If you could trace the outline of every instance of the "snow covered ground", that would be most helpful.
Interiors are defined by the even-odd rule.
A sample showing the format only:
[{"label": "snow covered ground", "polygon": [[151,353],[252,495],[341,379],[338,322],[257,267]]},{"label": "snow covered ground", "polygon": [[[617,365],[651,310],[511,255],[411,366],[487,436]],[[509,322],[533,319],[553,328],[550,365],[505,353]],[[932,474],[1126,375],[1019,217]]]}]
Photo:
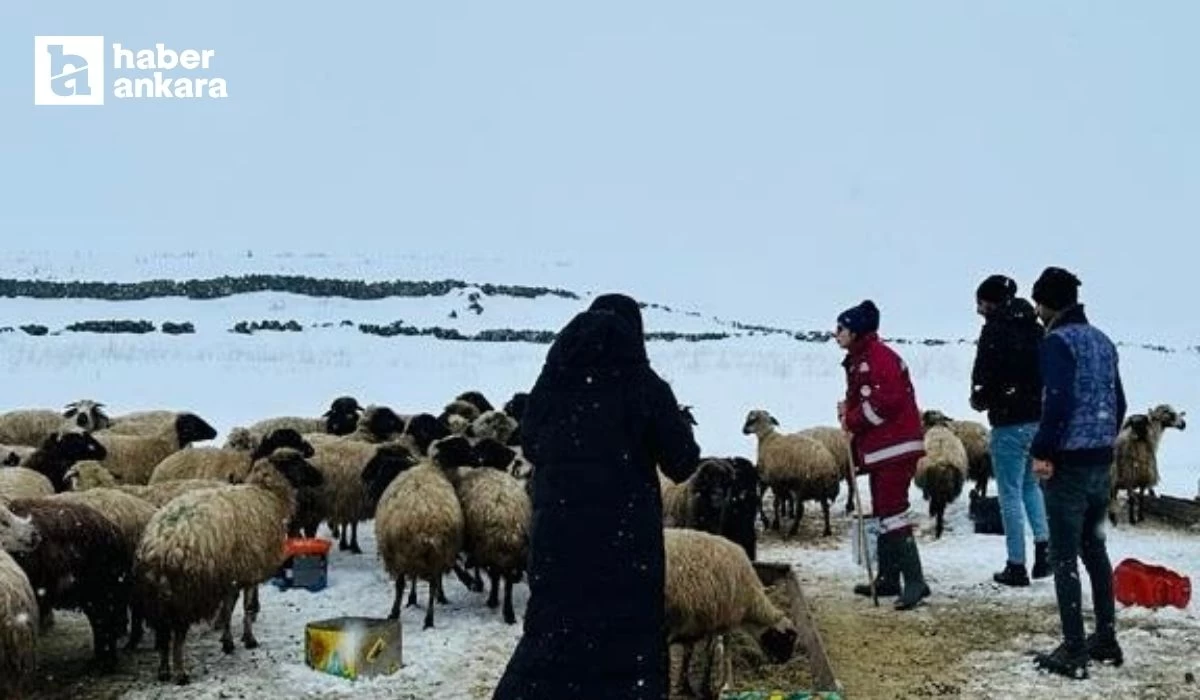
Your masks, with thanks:
[{"label": "snow covered ground", "polygon": [[[483,298],[483,314],[464,313],[465,293],[440,298],[359,302],[263,293],[209,301],[173,299],[121,303],[63,300],[0,299],[0,326],[39,322],[55,328],[77,320],[117,318],[196,323],[196,335],[0,334],[0,409],[58,405],[86,396],[105,401],[113,413],[159,407],[196,410],[222,431],[271,415],[318,415],[340,393],[406,410],[436,410],[461,390],[480,389],[496,402],[530,386],[548,346],[526,343],[462,343],[410,337],[380,338],[335,326],[340,321],[442,325],[469,331],[485,328],[557,329],[587,301]],[[305,622],[344,615],[384,616],[390,605],[393,587],[376,559],[371,525],[360,528],[365,555],[333,554],[329,589],[316,594],[263,587],[258,650],[223,656],[214,633],[194,629],[190,642],[194,684],[186,689],[160,687],[154,680],[155,654],[147,648],[126,661],[118,677],[98,681],[82,672],[89,637],[80,618],[66,614],[45,641],[40,697],[229,698],[236,697],[487,698],[520,632],[483,605],[483,598],[448,579],[449,608],[440,609],[437,629],[422,632],[420,614],[408,609],[403,615],[406,668],[395,676],[352,684],[307,670],[301,644]],[[1023,652],[1053,643],[1053,585],[1043,581],[1023,591],[998,590],[989,580],[1004,558],[1002,538],[972,535],[963,498],[950,507],[948,532],[941,541],[923,540],[923,556],[936,596],[910,622],[913,630],[950,625],[949,610],[977,610],[981,620],[1013,614],[1040,621],[1032,630],[945,658],[945,668],[956,669],[958,697],[1012,697],[1043,687],[1054,697],[1189,697],[1182,675],[1200,670],[1200,602],[1181,610],[1120,612],[1129,660],[1123,670],[1100,669],[1089,684],[1070,684],[1032,675]],[[651,360],[684,403],[694,404],[704,453],[754,455],[754,441],[739,431],[747,410],[766,407],[788,428],[831,423],[843,382],[837,348],[774,335],[714,341],[650,343]],[[836,536],[829,542],[807,535],[794,543],[764,542],[761,559],[793,562],[814,599],[818,618],[872,620],[878,613],[843,592],[862,576],[850,561],[845,534],[849,523],[838,505]],[[133,280],[267,271],[252,258],[233,268],[229,259],[155,258],[139,266],[29,255],[0,259],[0,276],[70,279]],[[1165,354],[1127,347],[1123,353],[1123,370],[1133,411],[1165,401],[1185,410],[1200,404],[1200,353]],[[903,346],[923,406],[974,419],[966,404],[972,346],[953,344],[939,347]],[[1114,563],[1129,555],[1170,566],[1192,577],[1200,573],[1198,536],[1149,524],[1133,529],[1123,524],[1109,533]],[[482,257],[452,271],[430,261],[423,276],[407,271],[405,279],[465,278],[475,282],[561,285],[574,289],[568,272],[549,264],[522,275]],[[1200,440],[1193,430],[1168,433],[1160,453],[1161,493],[1195,496],[1200,469]],[[354,258],[291,258],[296,272],[330,277],[387,278],[395,272]],[[729,326],[706,317],[649,310],[647,331],[728,331]],[[226,332],[238,320],[293,319],[309,324],[332,322],[335,327],[245,336]],[[965,316],[961,336],[975,336],[975,320]],[[523,609],[527,588],[517,587],[517,614]],[[853,668],[852,657],[833,661]],[[860,687],[853,697],[874,697]],[[870,649],[870,629],[860,644]]]}]

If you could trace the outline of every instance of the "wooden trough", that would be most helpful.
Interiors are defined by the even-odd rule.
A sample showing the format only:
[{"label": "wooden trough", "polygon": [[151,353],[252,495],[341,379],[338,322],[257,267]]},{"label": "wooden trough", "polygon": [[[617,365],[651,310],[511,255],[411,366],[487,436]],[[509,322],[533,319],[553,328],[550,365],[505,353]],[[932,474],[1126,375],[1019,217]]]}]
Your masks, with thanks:
[{"label": "wooden trough", "polygon": [[[819,632],[792,567],[786,564],[754,562],[755,571],[767,592],[792,620],[798,632],[796,657],[788,664],[799,664],[794,667],[751,664],[754,670],[734,662],[731,668],[732,677],[727,677],[729,690],[716,694],[715,688],[707,689],[708,676],[716,662],[715,657],[700,660],[713,652],[711,646],[703,652],[694,653],[691,665],[693,674],[698,667],[703,681],[695,682],[694,676],[690,679],[695,696],[671,696],[729,700],[839,700],[843,697]],[[734,632],[725,636],[723,652],[731,660],[757,646],[752,641],[748,647],[745,641],[754,639],[743,632]],[[672,675],[676,671],[673,660]]]},{"label": "wooden trough", "polygon": [[1186,499],[1163,495],[1153,496],[1146,496],[1142,501],[1142,507],[1145,514],[1190,528],[1200,527],[1200,501],[1193,499]]}]

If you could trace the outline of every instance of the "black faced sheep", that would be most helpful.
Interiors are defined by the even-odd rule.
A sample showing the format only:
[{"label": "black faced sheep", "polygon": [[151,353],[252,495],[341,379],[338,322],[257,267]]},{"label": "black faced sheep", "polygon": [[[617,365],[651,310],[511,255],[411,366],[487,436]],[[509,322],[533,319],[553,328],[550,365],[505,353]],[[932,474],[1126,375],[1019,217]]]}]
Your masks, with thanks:
[{"label": "black faced sheep", "polygon": [[1141,512],[1141,506],[1147,492],[1154,496],[1154,488],[1158,483],[1157,452],[1166,428],[1175,428],[1182,431],[1186,429],[1185,412],[1178,412],[1170,406],[1163,404],[1152,409],[1146,414],[1136,414],[1128,416],[1117,438],[1114,459],[1111,469],[1111,493],[1108,519],[1115,525],[1117,521],[1117,493],[1126,489],[1130,524],[1135,524],[1144,518]]},{"label": "black faced sheep", "polygon": [[200,417],[191,413],[181,413],[170,423],[166,424],[150,435],[127,435],[96,433],[95,437],[104,447],[107,454],[102,463],[121,483],[140,484],[148,483],[157,466],[169,456],[196,442],[211,440],[217,435],[217,431]]},{"label": "black faced sheep", "polygon": [[450,436],[451,432],[439,419],[428,413],[421,413],[410,418],[404,430],[404,437],[408,447],[418,455],[426,455],[431,444],[435,441]]},{"label": "black faced sheep", "polygon": [[31,519],[37,533],[36,539],[4,545],[25,572],[37,596],[40,613],[45,618],[52,609],[78,609],[85,614],[92,628],[95,661],[102,673],[114,671],[117,663],[117,642],[126,629],[131,598],[131,559],[127,545],[116,525],[91,507],[43,498],[14,500],[6,507],[0,504],[0,521],[13,522],[13,516]]},{"label": "black faced sheep", "polygon": [[515,624],[516,618],[513,607],[512,592],[513,585],[522,579],[528,563],[529,534],[532,506],[523,484],[503,470],[484,467],[462,469],[454,480],[463,513],[463,547],[469,563],[488,572],[491,584],[488,606],[494,609],[500,605],[499,590],[501,579],[504,583],[503,618],[507,624]]},{"label": "black faced sheep", "polygon": [[[793,537],[798,531],[804,500],[818,500],[821,504],[824,516],[824,536],[832,535],[830,520],[830,505],[838,494],[841,478],[834,456],[819,442],[811,438],[793,434],[784,434],[777,431],[778,421],[765,410],[752,410],[747,416],[742,429],[744,435],[756,435],[758,442],[758,469],[763,483],[779,491],[792,493],[796,499],[797,514],[789,534]],[[776,498],[773,529],[779,529],[779,502]]]},{"label": "black faced sheep", "polygon": [[472,405],[481,414],[494,410],[494,407],[482,393],[474,390],[470,390],[462,393],[457,396],[455,400],[465,402]]},{"label": "black faced sheep", "polygon": [[529,398],[529,394],[525,392],[517,392],[513,396],[503,407],[503,412],[510,417],[516,420],[518,424],[517,428],[510,437],[508,442],[509,446],[521,444],[521,436],[520,423],[523,419],[524,414]]},{"label": "black faced sheep", "polygon": [[47,477],[58,492],[69,490],[70,485],[66,477],[68,471],[76,462],[104,460],[107,456],[107,449],[89,433],[81,432],[56,432],[49,435],[40,447],[25,460],[24,466],[40,473]]},{"label": "black faced sheep", "polygon": [[148,482],[152,485],[164,482],[188,479],[208,479],[224,481],[228,483],[240,483],[245,480],[255,462],[279,449],[287,448],[301,452],[306,458],[313,455],[313,446],[292,428],[280,428],[267,433],[261,440],[253,440],[244,444],[247,449],[201,447],[178,451],[168,456],[155,466]]},{"label": "black faced sheep", "polygon": [[974,421],[953,420],[940,411],[928,410],[922,413],[922,422],[925,429],[937,425],[947,426],[962,443],[967,452],[968,464],[967,479],[975,483],[974,491],[981,497],[986,497],[988,482],[992,475],[992,465],[990,449],[990,434],[988,428],[982,424]]},{"label": "black faced sheep", "polygon": [[[231,654],[234,648],[229,619],[239,592],[245,592],[248,600],[259,584],[272,576],[283,562],[287,523],[296,507],[295,494],[298,487],[319,485],[321,476],[298,451],[283,448],[256,462],[246,483],[184,494],[160,509],[146,528],[136,558],[135,579],[148,618],[154,624],[160,657],[159,680],[171,680],[170,652],[174,665],[176,683],[183,685],[190,681],[184,661],[184,642],[190,625],[222,613],[222,650]],[[259,645],[253,634],[253,612],[247,605],[242,640],[247,649]]]}]

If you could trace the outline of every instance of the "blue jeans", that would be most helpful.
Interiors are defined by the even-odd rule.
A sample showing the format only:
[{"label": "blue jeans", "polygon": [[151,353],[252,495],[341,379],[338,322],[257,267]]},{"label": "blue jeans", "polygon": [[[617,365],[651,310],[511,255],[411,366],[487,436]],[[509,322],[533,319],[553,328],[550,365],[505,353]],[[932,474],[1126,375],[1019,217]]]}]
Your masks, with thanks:
[{"label": "blue jeans", "polygon": [[1033,423],[993,428],[990,435],[990,449],[1005,532],[1008,563],[1025,565],[1025,549],[1024,524],[1026,514],[1036,542],[1048,541],[1049,533],[1043,494],[1033,473],[1029,450],[1038,425]]},{"label": "blue jeans", "polygon": [[1050,556],[1053,563],[1056,594],[1064,640],[1071,649],[1082,649],[1084,644],[1084,624],[1081,606],[1081,588],[1077,560],[1082,558],[1091,582],[1097,635],[1110,640],[1115,633],[1115,606],[1113,588],[1113,573],[1106,546],[1103,528],[1109,501],[1109,464],[1086,467],[1064,467],[1056,464],[1053,476],[1046,482],[1045,495],[1051,533]]}]

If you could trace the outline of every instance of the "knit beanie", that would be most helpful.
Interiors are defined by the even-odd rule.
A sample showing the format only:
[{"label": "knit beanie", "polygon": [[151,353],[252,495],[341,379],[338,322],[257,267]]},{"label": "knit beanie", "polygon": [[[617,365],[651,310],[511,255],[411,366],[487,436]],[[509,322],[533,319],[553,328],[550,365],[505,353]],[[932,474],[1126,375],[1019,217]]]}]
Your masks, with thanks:
[{"label": "knit beanie", "polygon": [[1055,311],[1061,311],[1078,303],[1078,289],[1081,284],[1080,280],[1073,274],[1063,268],[1053,267],[1047,267],[1033,286],[1032,296],[1035,302]]},{"label": "knit beanie", "polygon": [[837,324],[857,335],[876,332],[878,331],[880,319],[880,312],[871,300],[867,300],[841,313],[837,319]]},{"label": "knit beanie", "polygon": [[996,304],[1000,304],[1015,297],[1017,292],[1017,283],[1007,276],[996,274],[988,277],[978,286],[976,293],[976,301],[988,302]]}]

